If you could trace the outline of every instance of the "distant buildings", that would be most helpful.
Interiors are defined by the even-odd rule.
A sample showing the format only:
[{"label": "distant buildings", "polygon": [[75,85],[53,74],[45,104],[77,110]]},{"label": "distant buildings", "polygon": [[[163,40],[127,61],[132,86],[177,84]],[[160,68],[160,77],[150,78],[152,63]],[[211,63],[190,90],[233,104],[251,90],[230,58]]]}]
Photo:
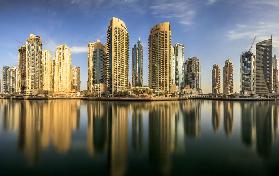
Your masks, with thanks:
[{"label": "distant buildings", "polygon": [[225,66],[223,68],[223,91],[224,95],[229,95],[233,94],[234,89],[232,88],[234,88],[233,71],[233,65],[231,59],[229,59],[225,61]]},{"label": "distant buildings", "polygon": [[242,54],[240,58],[240,83],[241,81],[240,93],[244,95],[248,95],[255,94],[256,89],[255,91],[256,73],[256,58],[254,54],[250,51],[249,51],[242,53]]},{"label": "distant buildings", "polygon": [[221,93],[221,70],[219,65],[215,64],[213,65],[212,74],[212,94],[217,95]]},{"label": "distant buildings", "polygon": [[71,92],[71,81],[72,83],[71,72],[72,72],[71,67],[72,60],[71,59],[71,52],[70,48],[66,45],[65,44],[57,47],[56,51],[54,68],[54,92],[57,93],[67,93]]},{"label": "distant buildings", "polygon": [[96,87],[100,87],[97,85],[109,83],[108,82],[108,80],[106,80],[106,75],[108,75],[107,70],[107,64],[108,62],[106,54],[106,46],[102,44],[98,39],[96,42],[88,44],[88,74],[87,87],[88,93],[92,94],[93,93],[97,91],[96,88]]},{"label": "distant buildings", "polygon": [[273,92],[273,66],[272,47],[272,38],[265,40],[260,42],[256,44],[256,94],[261,95],[266,95]]},{"label": "distant buildings", "polygon": [[72,85],[71,83],[72,87],[72,92],[80,92],[80,82],[81,84],[80,77],[80,67],[72,67]]},{"label": "distant buildings", "polygon": [[136,43],[132,49],[132,86],[135,87],[142,87],[143,85],[143,47],[141,43],[140,38],[137,43],[137,45]]},{"label": "distant buildings", "polygon": [[127,28],[124,22],[121,20],[117,18],[113,17],[110,22],[107,32],[107,41],[108,63],[108,67],[107,86],[111,94],[116,94],[120,92],[126,91],[128,87],[128,80],[129,64],[128,59],[129,61],[129,36]]},{"label": "distant buildings", "polygon": [[149,36],[149,43],[148,41],[149,47],[149,87],[155,91],[158,92],[169,92],[170,90],[171,78],[171,44],[171,29],[170,24],[169,22],[166,22],[158,24],[151,29]]},{"label": "distant buildings", "polygon": [[8,93],[13,94],[17,92],[19,87],[19,85],[18,80],[19,82],[18,75],[18,68],[14,66],[12,68],[11,66],[8,70],[7,79],[8,77]]},{"label": "distant buildings", "polygon": [[273,70],[272,68],[273,74],[273,93],[278,93],[279,84],[278,81],[278,68],[276,55],[274,55],[272,62],[272,66]]},{"label": "distant buildings", "polygon": [[183,84],[184,78],[183,68],[184,58],[184,45],[178,43],[174,45],[174,62],[172,62],[172,67],[174,70],[174,75],[175,85],[179,87],[180,88],[184,86],[184,82]]},{"label": "distant buildings", "polygon": [[189,89],[193,89],[197,91],[201,91],[201,85],[200,80],[201,82],[200,75],[200,62],[198,58],[197,57],[193,57],[186,60],[186,61],[184,65],[185,82],[185,86],[191,88]]}]

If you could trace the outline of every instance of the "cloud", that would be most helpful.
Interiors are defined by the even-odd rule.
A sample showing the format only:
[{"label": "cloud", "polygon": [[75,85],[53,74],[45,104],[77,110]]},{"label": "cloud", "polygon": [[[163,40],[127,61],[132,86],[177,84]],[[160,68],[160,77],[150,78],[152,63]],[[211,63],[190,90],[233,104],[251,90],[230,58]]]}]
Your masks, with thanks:
[{"label": "cloud", "polygon": [[197,4],[192,1],[188,0],[178,0],[180,1],[162,2],[158,1],[153,5],[150,6],[150,8],[152,12],[153,15],[162,18],[171,19],[173,18],[178,19],[178,22],[185,25],[191,25],[196,14],[196,12]]},{"label": "cloud", "polygon": [[216,3],[218,1],[216,0],[208,0],[208,5],[211,5]]},{"label": "cloud", "polygon": [[72,48],[71,46],[72,54],[76,54],[87,53],[88,49],[87,47],[79,46],[73,46]]}]

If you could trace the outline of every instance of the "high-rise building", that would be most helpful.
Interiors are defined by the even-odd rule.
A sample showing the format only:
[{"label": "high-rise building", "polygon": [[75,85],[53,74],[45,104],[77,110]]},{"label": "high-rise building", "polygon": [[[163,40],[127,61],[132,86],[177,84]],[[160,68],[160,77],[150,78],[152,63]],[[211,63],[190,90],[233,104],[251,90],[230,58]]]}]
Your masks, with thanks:
[{"label": "high-rise building", "polygon": [[75,92],[80,92],[80,81],[81,83],[80,78],[80,67],[73,67],[72,70],[72,91]]},{"label": "high-rise building", "polygon": [[212,74],[212,94],[217,95],[221,93],[221,70],[219,65],[215,64],[213,65]]},{"label": "high-rise building", "polygon": [[254,54],[250,51],[242,53],[242,54],[240,58],[240,70],[241,76],[240,74],[241,90],[241,94],[248,95],[255,94],[255,90],[256,72],[256,59]]},{"label": "high-rise building", "polygon": [[143,86],[143,47],[141,43],[140,38],[137,43],[137,45],[136,43],[132,49],[132,86],[135,87],[139,86],[139,87]]},{"label": "high-rise building", "polygon": [[272,36],[271,38],[260,42],[256,44],[256,94],[261,95],[266,95],[273,92],[273,68],[272,45]]},{"label": "high-rise building", "polygon": [[26,44],[20,47],[18,51],[19,51],[19,73],[20,79],[19,83],[20,85],[21,93],[31,94],[35,94],[40,92],[42,90],[43,86],[43,82],[42,63],[42,42],[40,36],[37,36],[33,34],[30,34],[29,38],[27,39]]},{"label": "high-rise building", "polygon": [[176,57],[175,59],[174,47],[175,46],[171,45],[171,58],[170,65],[171,63],[170,73],[170,77],[171,77],[170,81],[171,87],[173,84],[174,86],[176,82],[175,81],[175,76],[176,78],[175,71],[175,64],[176,66],[175,62],[177,61],[175,61]]},{"label": "high-rise building", "polygon": [[184,75],[183,71],[184,55],[184,46],[185,45],[181,44],[178,43],[174,45],[174,54],[175,62],[174,60],[175,67],[174,65],[175,73],[174,71],[175,75],[175,82],[176,86],[181,87],[183,87],[183,83],[184,79],[183,81]]},{"label": "high-rise building", "polygon": [[72,82],[71,74],[72,70],[71,69],[71,62],[72,64],[71,56],[71,52],[70,48],[66,45],[65,44],[57,47],[56,51],[54,71],[54,92],[57,93],[67,93],[71,91],[71,80]]},{"label": "high-rise building", "polygon": [[110,93],[114,95],[115,94],[119,92],[127,90],[128,84],[129,61],[129,35],[125,23],[121,20],[117,18],[113,17],[110,22],[107,32],[107,44],[108,62],[107,66],[108,66],[107,70],[108,74],[106,79],[108,80],[107,82],[107,86]]},{"label": "high-rise building", "polygon": [[98,39],[97,42],[91,43],[88,44],[88,74],[87,89],[89,93],[93,93],[95,90],[96,84],[106,83],[106,70],[107,72],[106,63],[107,63],[106,56],[106,48]]},{"label": "high-rise building", "polygon": [[169,22],[165,22],[155,25],[151,30],[149,36],[149,87],[155,91],[160,92],[168,92],[170,91],[171,79],[171,27]]},{"label": "high-rise building", "polygon": [[272,64],[273,70],[272,69],[273,73],[273,91],[274,93],[278,93],[278,87],[279,89],[278,85],[279,87],[278,83],[279,85],[278,80],[278,68],[276,55],[274,55],[272,63],[273,65]]},{"label": "high-rise building", "polygon": [[10,67],[8,70],[7,79],[8,77],[8,93],[11,94],[15,93],[19,91],[18,75],[18,68],[13,66],[14,67]]},{"label": "high-rise building", "polygon": [[52,91],[53,89],[53,64],[52,57],[50,51],[46,50],[45,49],[42,53],[42,64],[43,80],[43,90],[48,91]]},{"label": "high-rise building", "polygon": [[4,66],[2,70],[2,92],[5,93],[9,93],[9,85],[8,72],[10,67],[8,66]]},{"label": "high-rise building", "polygon": [[184,67],[185,81],[185,86],[186,86],[197,91],[201,91],[201,85],[200,80],[201,82],[200,75],[200,63],[198,58],[197,57],[193,57],[186,60]]},{"label": "high-rise building", "polygon": [[233,64],[231,60],[232,59],[229,59],[225,61],[225,66],[223,68],[223,92],[226,96],[227,95],[233,94],[234,89],[232,88],[234,88],[233,73]]}]

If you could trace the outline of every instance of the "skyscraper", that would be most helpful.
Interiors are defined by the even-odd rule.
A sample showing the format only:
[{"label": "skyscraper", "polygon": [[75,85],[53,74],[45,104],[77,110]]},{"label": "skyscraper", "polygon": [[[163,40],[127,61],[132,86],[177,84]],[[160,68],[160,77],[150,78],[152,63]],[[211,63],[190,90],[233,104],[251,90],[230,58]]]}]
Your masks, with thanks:
[{"label": "skyscraper", "polygon": [[215,64],[213,65],[212,74],[212,94],[217,95],[221,93],[221,70],[219,65]]},{"label": "skyscraper", "polygon": [[72,91],[75,92],[80,92],[80,81],[81,83],[80,78],[80,67],[73,67],[72,70]]},{"label": "skyscraper", "polygon": [[262,95],[266,95],[273,92],[273,71],[272,44],[272,36],[271,38],[260,42],[256,44],[256,94]]},{"label": "skyscraper", "polygon": [[158,92],[168,92],[170,91],[171,79],[171,29],[170,24],[169,22],[166,22],[158,24],[151,29],[149,36],[149,87],[154,90]]},{"label": "skyscraper", "polygon": [[66,45],[65,44],[57,47],[56,51],[54,71],[54,92],[57,93],[66,93],[71,91],[71,82],[72,81],[71,74],[71,62],[72,64],[71,56],[71,52],[70,48]]},{"label": "skyscraper", "polygon": [[8,72],[10,67],[8,66],[4,66],[2,70],[2,92],[5,93],[9,93],[9,85]]},{"label": "skyscraper", "polygon": [[110,22],[107,32],[107,41],[108,63],[108,68],[107,85],[108,89],[113,95],[118,93],[119,92],[125,91],[128,86],[128,82],[129,62],[129,35],[125,23],[121,20],[117,18],[113,17]]},{"label": "skyscraper", "polygon": [[45,49],[42,53],[42,64],[43,80],[43,90],[48,91],[52,91],[53,89],[53,72],[53,64],[52,57],[50,51],[46,50]]},{"label": "skyscraper", "polygon": [[13,66],[14,67],[10,67],[8,70],[7,79],[8,77],[8,92],[9,94],[13,94],[19,91],[18,76],[18,68]]},{"label": "skyscraper", "polygon": [[20,85],[22,93],[30,94],[34,94],[39,93],[41,89],[42,90],[43,86],[42,61],[42,42],[40,36],[37,36],[33,34],[30,34],[29,38],[27,39],[26,44],[19,49],[19,65]]},{"label": "skyscraper", "polygon": [[139,86],[139,87],[143,86],[143,47],[141,43],[140,38],[137,43],[137,45],[136,43],[132,49],[132,86],[134,87]]},{"label": "skyscraper", "polygon": [[275,54],[272,61],[273,62],[272,64],[273,70],[272,68],[273,74],[273,91],[274,93],[278,93],[278,87],[279,89],[278,85],[279,87],[278,83],[279,85],[278,80],[278,70],[277,65],[278,67],[277,63],[277,59]]},{"label": "skyscraper", "polygon": [[242,54],[240,58],[240,70],[241,76],[240,74],[241,88],[241,94],[248,95],[255,94],[255,90],[256,72],[256,59],[254,54],[250,51],[242,53]]},{"label": "skyscraper", "polygon": [[106,74],[107,69],[106,67],[107,61],[106,52],[106,48],[98,39],[97,42],[91,43],[88,44],[88,74],[87,89],[89,93],[93,93],[94,91],[94,85],[102,83],[106,83],[106,78],[107,72]]},{"label": "skyscraper", "polygon": [[187,86],[192,89],[199,91],[200,91],[201,87],[200,81],[200,63],[198,58],[197,57],[193,57],[186,60],[184,68],[185,80],[185,86]]},{"label": "skyscraper", "polygon": [[176,86],[181,87],[183,86],[183,81],[184,75],[183,71],[184,55],[184,46],[185,45],[181,44],[178,43],[174,45],[174,51],[175,63],[174,61],[175,67],[174,65],[175,71],[175,82]]},{"label": "skyscraper", "polygon": [[231,59],[229,59],[225,61],[225,66],[223,68],[223,93],[226,95],[234,94],[233,93],[234,84],[233,79],[233,65]]}]

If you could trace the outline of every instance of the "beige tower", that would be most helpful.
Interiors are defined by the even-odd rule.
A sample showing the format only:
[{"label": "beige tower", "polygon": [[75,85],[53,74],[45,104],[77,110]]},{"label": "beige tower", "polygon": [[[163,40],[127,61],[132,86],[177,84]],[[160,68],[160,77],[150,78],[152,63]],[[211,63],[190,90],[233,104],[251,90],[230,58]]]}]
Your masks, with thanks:
[{"label": "beige tower", "polygon": [[80,67],[72,67],[72,92],[80,92],[80,82],[81,84],[80,77]]},{"label": "beige tower", "polygon": [[54,92],[57,93],[67,93],[71,92],[71,80],[72,82],[71,75],[71,52],[70,48],[66,45],[65,44],[57,47],[56,51],[54,71]]},{"label": "beige tower", "polygon": [[215,64],[213,65],[212,74],[212,94],[216,95],[220,94],[221,90],[221,70],[219,65]]},{"label": "beige tower", "polygon": [[107,70],[108,74],[106,79],[107,81],[107,86],[110,93],[115,94],[122,91],[125,91],[128,86],[129,58],[129,35],[125,23],[121,20],[117,18],[113,17],[110,22],[110,25],[108,26],[107,35],[107,40],[108,62],[108,66]]},{"label": "beige tower", "polygon": [[87,89],[89,93],[93,93],[94,91],[94,85],[102,83],[105,83],[106,63],[106,48],[98,39],[96,42],[88,44],[88,74]]},{"label": "beige tower", "polygon": [[46,50],[45,49],[42,53],[42,63],[43,79],[43,90],[46,91],[53,91],[53,72],[52,59],[50,51]]},{"label": "beige tower", "polygon": [[35,94],[39,93],[42,88],[43,84],[42,76],[43,78],[42,71],[42,42],[40,36],[37,36],[33,34],[30,34],[29,38],[27,39],[26,44],[19,49],[19,69],[20,81],[21,85],[20,85],[22,94],[23,93],[30,94]]},{"label": "beige tower", "polygon": [[171,32],[170,23],[168,22],[164,22],[153,27],[150,32],[149,39],[149,87],[154,90],[159,92],[167,92],[170,90],[171,78]]},{"label": "beige tower", "polygon": [[234,88],[233,79],[233,64],[231,60],[232,59],[229,59],[225,61],[225,66],[223,68],[223,92],[226,96],[227,95],[233,94],[233,86]]}]

